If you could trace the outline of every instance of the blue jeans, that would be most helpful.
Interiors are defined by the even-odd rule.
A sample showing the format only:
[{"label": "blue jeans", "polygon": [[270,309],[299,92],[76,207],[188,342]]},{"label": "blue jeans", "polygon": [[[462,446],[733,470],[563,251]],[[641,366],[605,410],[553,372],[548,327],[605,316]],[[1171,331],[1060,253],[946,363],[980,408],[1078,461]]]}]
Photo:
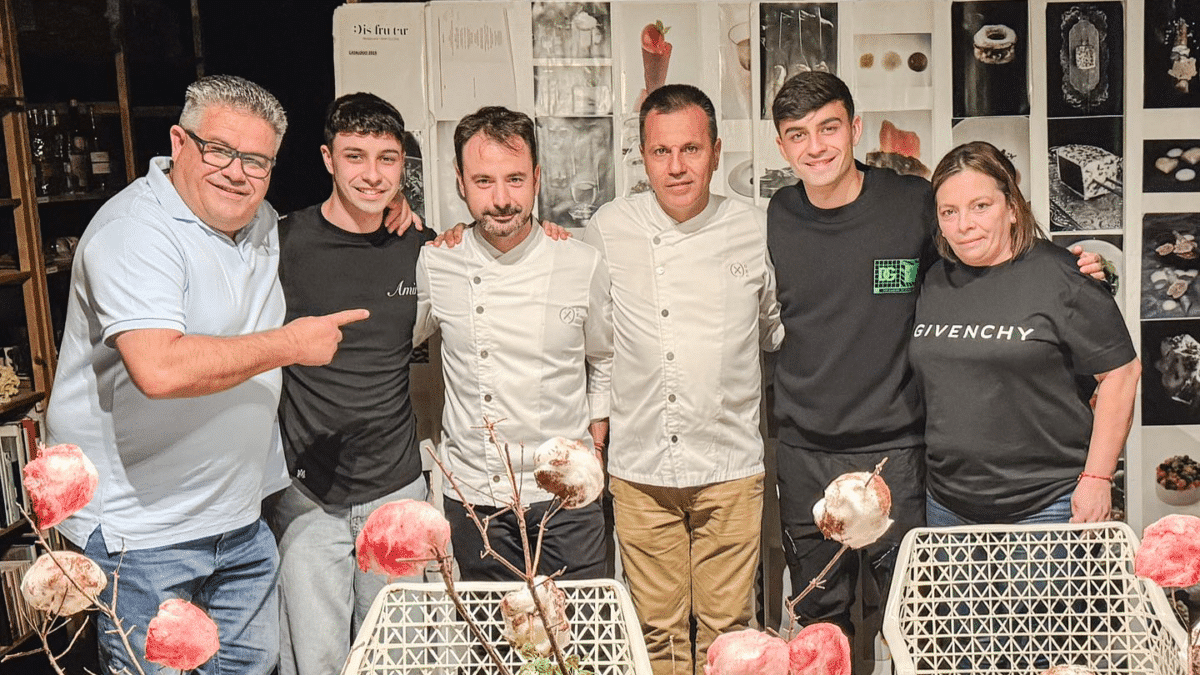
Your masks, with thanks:
[{"label": "blue jeans", "polygon": [[[361,571],[357,566],[355,541],[367,518],[374,510],[385,503],[407,498],[423,501],[429,496],[424,476],[394,492],[364,504],[345,506],[324,505],[296,482],[284,490],[267,510],[269,521],[278,539],[281,562],[280,585],[282,603],[280,675],[330,675],[339,672],[349,653],[350,646],[375,598],[388,581],[385,576]],[[402,580],[422,581],[421,575]]]},{"label": "blue jeans", "polygon": [[[1026,654],[1029,636],[1014,633],[1012,623],[1005,623],[1003,630],[985,623],[986,616],[977,615],[968,602],[935,604],[938,615],[951,614],[971,618],[958,621],[951,619],[946,625],[953,634],[974,636],[974,641],[966,648],[961,642],[947,648],[974,652],[974,657],[963,657],[957,672],[982,672],[990,668],[1036,671],[1048,669],[1050,654]],[[1005,615],[1021,616],[1030,614],[1042,593],[1049,591],[1053,585],[1054,595],[1062,597],[1070,576],[1046,581],[1008,581],[1017,578],[1024,578],[1028,575],[1004,571],[1006,565],[1026,565],[1031,554],[1023,549],[1012,550],[1010,561],[990,561],[988,552],[979,548],[971,552],[975,564],[980,569],[979,578],[991,581],[977,581],[972,585],[984,596],[996,598],[1008,595],[1018,598],[1009,603],[995,601],[990,611]],[[1068,524],[1072,515],[1071,501],[1072,493],[1068,493],[1038,512],[1019,520],[1016,524]],[[959,516],[927,494],[926,504],[927,522],[930,527],[950,527],[981,524]],[[1086,555],[1086,549],[1072,550],[1064,545],[1056,545],[1048,551],[1050,559],[1063,560],[1073,555]],[[1041,608],[1043,612],[1066,612],[1072,609],[1057,602],[1049,609]],[[937,555],[947,564],[942,552]]]},{"label": "blue jeans", "polygon": [[[133,627],[129,640],[146,674],[176,672],[144,661],[146,628],[163,601],[173,598],[188,600],[206,611],[219,628],[220,648],[215,656],[193,672],[208,675],[232,675],[269,674],[275,669],[279,654],[279,621],[277,587],[278,557],[274,539],[263,520],[226,533],[163,547],[108,554],[100,525],[91,535],[83,552],[111,576],[119,563],[120,571],[117,613],[126,628]],[[98,634],[101,670],[136,672],[110,620],[98,613]],[[113,583],[100,594],[103,602],[112,602]]]},{"label": "blue jeans", "polygon": [[[1069,523],[1072,516],[1071,499],[1073,493],[1067,493],[1041,511],[1030,515],[1016,522],[1015,524],[1050,524]],[[928,527],[947,527],[984,524],[963,518],[935,500],[932,495],[927,495],[926,502],[926,518]]]}]

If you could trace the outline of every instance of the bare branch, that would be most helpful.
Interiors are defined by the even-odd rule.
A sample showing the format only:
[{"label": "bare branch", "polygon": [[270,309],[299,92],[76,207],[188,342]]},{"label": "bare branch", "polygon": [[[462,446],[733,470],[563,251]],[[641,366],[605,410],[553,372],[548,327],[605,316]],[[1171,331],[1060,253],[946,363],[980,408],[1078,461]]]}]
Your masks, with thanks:
[{"label": "bare branch", "polygon": [[[105,615],[116,627],[115,632],[121,635],[122,644],[139,675],[146,675],[142,667],[141,662],[128,639],[128,632],[133,631],[132,626],[126,631],[122,629],[122,621],[116,611],[116,603],[118,595],[119,575],[125,551],[123,547],[117,566],[112,575],[113,583],[112,604],[106,604],[97,597],[89,594],[65,568],[41,530],[34,525],[33,530],[39,545],[43,548],[71,585],[93,604],[99,612]],[[47,647],[45,651],[53,667],[58,670],[57,657]],[[19,504],[20,511],[31,523],[35,522],[29,513]],[[45,645],[48,635],[39,633]],[[63,603],[66,598],[64,593]],[[74,644],[74,639],[70,642]]]},{"label": "bare branch", "polygon": [[455,589],[452,568],[448,560],[444,559],[439,561],[438,569],[443,579],[447,592],[459,613],[476,639],[484,648],[499,670],[501,675],[512,675],[510,671],[494,648],[486,638],[481,631]]},{"label": "bare branch", "polygon": [[[789,640],[795,633],[798,625],[798,621],[795,610],[799,602],[816,588],[821,588],[826,576],[844,553],[851,547],[847,544],[843,544],[841,548],[836,552],[829,562],[816,577],[812,579],[808,586],[787,602],[786,606],[791,624],[789,630]],[[871,474],[864,482],[864,489],[876,477],[880,475],[884,466],[889,459],[885,456],[878,463]]]}]

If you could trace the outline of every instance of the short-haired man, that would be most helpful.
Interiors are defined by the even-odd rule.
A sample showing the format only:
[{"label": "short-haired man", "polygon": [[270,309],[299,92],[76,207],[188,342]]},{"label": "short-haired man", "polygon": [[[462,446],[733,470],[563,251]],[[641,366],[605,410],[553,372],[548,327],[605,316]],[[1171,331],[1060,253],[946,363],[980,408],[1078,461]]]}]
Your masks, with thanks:
[{"label": "short-haired man", "polygon": [[[708,192],[721,153],[713,105],[705,94],[693,86],[676,84],[660,87],[647,97],[640,110],[641,153],[653,192],[616,200],[599,209],[583,237],[600,251],[611,277],[615,344],[609,467],[622,564],[643,627],[655,675],[701,672],[709,645],[718,634],[748,627],[759,550],[764,481],[764,454],[759,422],[761,380],[760,349],[776,350],[782,337],[773,275],[767,255],[764,213],[754,207]],[[697,630],[694,647],[690,632],[693,619]]]},{"label": "short-haired man", "polygon": [[[321,365],[333,358],[344,324],[368,316],[361,308],[284,324],[284,299],[277,279],[278,245],[275,211],[263,201],[287,119],[278,101],[261,87],[237,77],[211,76],[189,85],[179,124],[170,129],[172,156],[153,159],[147,176],[133,182],[99,210],[82,236],[73,269],[65,335],[47,421],[49,442],[79,444],[101,473],[96,495],[85,508],[58,526],[61,532],[110,574],[120,565],[119,615],[132,630],[130,641],[146,673],[158,670],[143,660],[146,627],[163,600],[180,597],[202,606],[217,624],[221,640],[219,654],[196,672],[270,673],[278,659],[277,553],[274,539],[260,516],[261,498],[288,484],[275,419],[281,384],[280,366],[295,364]],[[110,621],[101,614],[98,631],[103,669],[137,671]],[[113,583],[101,597],[111,601]]]},{"label": "short-haired man", "polygon": [[397,238],[383,227],[384,212],[404,185],[404,121],[393,105],[370,93],[354,93],[337,98],[327,110],[321,154],[334,186],[327,200],[284,217],[280,223],[280,276],[289,318],[359,307],[370,310],[371,320],[347,326],[337,354],[329,364],[317,367],[295,365],[284,368],[279,423],[292,484],[273,500],[267,517],[279,541],[282,626],[281,672],[285,675],[325,675],[339,671],[370,605],[388,579],[357,569],[354,540],[368,515],[381,504],[404,498],[423,500],[427,497],[409,392],[412,334],[417,305],[415,271],[418,254],[431,231],[412,228]]},{"label": "short-haired man", "polygon": [[[443,462],[480,516],[498,514],[515,496],[500,454],[490,441],[485,421],[494,423],[498,437],[508,445],[523,504],[531,507],[526,519],[528,541],[536,541],[538,524],[552,503],[550,494],[539,488],[533,478],[533,452],[544,440],[560,436],[592,443],[607,430],[612,341],[607,272],[595,250],[579,241],[552,241],[533,221],[533,206],[540,176],[534,126],[529,116],[500,107],[485,107],[461,120],[454,133],[457,187],[475,222],[456,248],[425,247],[417,264],[418,315],[415,339],[418,343],[440,327],[446,387]],[[559,510],[550,520],[543,544],[539,574],[566,569],[565,578],[603,577],[605,558],[603,513],[598,502],[576,510]],[[464,580],[511,580],[511,573],[492,558],[482,558],[482,538],[455,492],[447,487],[444,499],[455,555]],[[491,547],[520,570],[526,566],[516,519],[511,509],[490,520],[489,537]]]},{"label": "short-haired man", "polygon": [[808,594],[797,609],[802,621],[832,621],[853,637],[850,615],[860,570],[878,594],[885,593],[895,563],[895,547],[910,528],[924,524],[924,482],[923,409],[906,353],[921,273],[937,256],[931,240],[935,221],[932,195],[928,181],[856,163],[852,152],[863,130],[847,86],[832,74],[815,72],[795,76],[785,83],[772,103],[778,147],[801,181],[775,194],[768,207],[768,246],[777,271],[782,316],[787,335],[777,360],[774,383],[775,413],[780,425],[777,463],[784,550],[795,593],[804,588],[835,555],[841,544],[825,538],[814,522],[811,508],[834,477],[849,471],[870,471],[884,456],[889,457],[882,474],[892,491],[894,524],[874,545],[843,555],[828,575],[820,592]]},{"label": "short-haired man", "polygon": [[[768,247],[776,269],[785,339],[776,363],[774,382],[775,414],[780,425],[777,457],[782,535],[794,592],[804,588],[833,558],[842,544],[825,538],[814,522],[812,508],[830,481],[845,472],[870,470],[887,456],[882,475],[891,489],[893,526],[874,544],[841,557],[828,574],[820,592],[807,595],[797,609],[803,622],[832,621],[853,638],[856,632],[850,618],[859,574],[875,600],[885,600],[899,543],[908,529],[925,524],[924,408],[906,355],[921,277],[937,255],[932,236],[936,222],[933,196],[928,181],[855,162],[853,151],[863,127],[845,82],[826,72],[804,72],[786,81],[771,104],[779,149],[800,181],[775,193],[768,207]],[[1096,256],[1081,257],[1083,272],[1099,273]]]}]

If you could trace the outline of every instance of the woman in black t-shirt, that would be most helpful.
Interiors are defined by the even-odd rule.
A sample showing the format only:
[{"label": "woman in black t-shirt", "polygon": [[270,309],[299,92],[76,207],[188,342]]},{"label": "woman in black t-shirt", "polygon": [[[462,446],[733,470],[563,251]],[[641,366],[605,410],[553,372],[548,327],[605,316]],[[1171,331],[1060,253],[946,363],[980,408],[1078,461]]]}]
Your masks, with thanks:
[{"label": "woman in black t-shirt", "polygon": [[1106,287],[1076,271],[1075,256],[1044,239],[1018,186],[1017,171],[1003,153],[989,143],[975,142],[956,147],[941,161],[932,178],[939,226],[935,241],[943,257],[924,278],[909,353],[925,399],[930,525],[1032,522],[1096,522],[1109,518],[1112,475],[1130,428],[1140,366],[1120,312]]}]

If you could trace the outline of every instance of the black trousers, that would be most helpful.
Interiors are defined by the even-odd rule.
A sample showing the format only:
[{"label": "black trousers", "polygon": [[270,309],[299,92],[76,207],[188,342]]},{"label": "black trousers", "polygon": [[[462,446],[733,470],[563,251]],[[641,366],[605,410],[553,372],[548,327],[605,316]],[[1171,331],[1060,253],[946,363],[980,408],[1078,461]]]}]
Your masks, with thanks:
[{"label": "black trousers", "polygon": [[[598,500],[582,508],[571,510],[561,509],[551,517],[544,536],[538,574],[549,574],[565,568],[562,579],[592,579],[605,577],[607,542],[602,508]],[[516,581],[511,571],[490,556],[481,557],[484,547],[482,535],[462,504],[456,500],[443,496],[445,515],[451,526],[453,550],[462,579],[468,581]],[[519,526],[515,513],[509,511],[491,520],[488,529],[489,543],[496,552],[519,569],[526,568]],[[529,504],[525,517],[525,528],[531,550],[530,559],[537,541],[539,526],[546,511],[554,502],[546,501]],[[500,508],[475,505],[475,511],[480,518],[497,513]]]},{"label": "black trousers", "polygon": [[899,544],[908,530],[925,525],[925,450],[924,446],[866,453],[823,453],[780,443],[777,448],[778,484],[783,547],[792,585],[792,597],[803,591],[837,553],[843,544],[826,538],[816,525],[812,510],[829,483],[844,473],[872,470],[883,457],[889,457],[881,474],[891,491],[893,525],[874,543],[862,549],[846,551],[826,576],[823,585],[807,595],[796,607],[797,618],[803,625],[823,621],[835,623],[852,637],[856,634],[850,616],[861,576],[865,595],[879,606],[864,606],[862,615],[867,616],[881,608],[886,600]]}]

